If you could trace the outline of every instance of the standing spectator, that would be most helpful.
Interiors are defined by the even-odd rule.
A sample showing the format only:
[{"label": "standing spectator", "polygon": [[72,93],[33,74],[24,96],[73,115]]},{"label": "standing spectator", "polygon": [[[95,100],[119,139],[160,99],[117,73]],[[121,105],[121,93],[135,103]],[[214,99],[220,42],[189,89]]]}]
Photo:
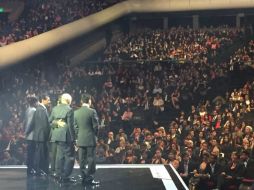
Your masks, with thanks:
[{"label": "standing spectator", "polygon": [[122,118],[123,126],[124,131],[126,131],[127,135],[130,135],[133,130],[132,127],[132,123],[133,113],[130,108],[129,106],[127,109],[123,114],[121,118]]},{"label": "standing spectator", "polygon": [[154,110],[155,114],[159,114],[159,113],[164,111],[164,102],[160,94],[158,92],[154,98],[153,102]]}]

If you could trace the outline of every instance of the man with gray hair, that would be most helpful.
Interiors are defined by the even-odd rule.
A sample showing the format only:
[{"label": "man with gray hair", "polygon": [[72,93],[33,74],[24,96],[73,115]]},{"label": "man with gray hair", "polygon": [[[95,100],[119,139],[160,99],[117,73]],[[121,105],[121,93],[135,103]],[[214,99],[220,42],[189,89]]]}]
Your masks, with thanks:
[{"label": "man with gray hair", "polygon": [[56,142],[57,148],[55,163],[55,170],[57,178],[60,183],[71,182],[75,182],[74,178],[68,178],[72,172],[74,164],[75,159],[74,154],[74,143],[75,139],[74,122],[74,113],[70,105],[72,101],[72,98],[70,94],[65,93],[62,94],[60,103],[52,109],[52,112],[49,119],[51,124],[51,127],[55,130],[52,130],[51,137],[51,142]]}]

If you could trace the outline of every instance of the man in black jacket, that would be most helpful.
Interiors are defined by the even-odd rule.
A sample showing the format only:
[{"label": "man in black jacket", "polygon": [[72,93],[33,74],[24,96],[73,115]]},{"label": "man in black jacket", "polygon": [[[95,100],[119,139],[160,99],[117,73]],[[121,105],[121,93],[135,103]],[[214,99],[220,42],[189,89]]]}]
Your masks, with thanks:
[{"label": "man in black jacket", "polygon": [[244,167],[243,176],[242,176],[243,178],[241,183],[243,184],[241,186],[243,190],[244,185],[245,186],[247,190],[247,187],[251,187],[254,183],[254,160],[250,158],[250,151],[246,150],[243,150],[241,153],[240,158],[242,162],[242,164]]},{"label": "man in black jacket", "polygon": [[50,122],[52,126],[53,130],[51,136],[51,140],[52,142],[56,142],[57,148],[56,158],[55,162],[55,166],[56,174],[59,180],[59,182],[74,182],[76,181],[72,178],[68,178],[72,172],[74,164],[75,159],[74,154],[74,143],[75,139],[74,122],[74,116],[72,108],[70,106],[72,99],[72,97],[68,94],[66,93],[61,96],[61,100],[60,104],[54,107],[51,114],[50,118]]},{"label": "man in black jacket", "polygon": [[193,171],[197,169],[197,164],[193,162],[190,158],[190,156],[188,152],[184,152],[182,155],[182,160],[179,165],[178,172],[188,187],[189,183],[189,182],[192,172],[193,174]]},{"label": "man in black jacket", "polygon": [[40,99],[40,103],[37,104],[36,110],[33,117],[32,124],[34,129],[33,134],[33,140],[35,143],[35,158],[34,156],[35,162],[35,170],[37,175],[40,176],[45,175],[48,173],[49,167],[48,148],[48,144],[50,129],[50,125],[49,125],[47,108],[45,107],[49,106],[50,102],[50,97],[46,95],[42,95]]},{"label": "man in black jacket", "polygon": [[209,182],[210,180],[210,185],[214,187],[217,185],[217,181],[218,177],[221,173],[223,168],[217,161],[217,156],[212,154],[211,154],[209,158],[209,166],[208,166],[210,169],[210,177]]},{"label": "man in black jacket", "polygon": [[[98,118],[97,113],[95,109],[90,108],[91,104],[91,96],[88,94],[84,94],[81,98],[82,107],[74,112],[74,116],[75,128],[77,136],[77,145],[79,148],[79,154],[80,168],[83,181],[82,180],[83,185],[98,185],[99,183],[95,181],[94,180],[94,176],[93,176],[96,170],[95,156],[96,154],[95,149],[96,151],[96,143],[99,121],[98,123]],[[87,169],[86,165],[88,165]]]},{"label": "man in black jacket", "polygon": [[35,146],[35,143],[33,139],[34,127],[32,124],[33,117],[36,110],[36,107],[38,103],[38,100],[36,96],[30,96],[26,98],[29,106],[26,111],[25,116],[24,122],[25,132],[27,144],[27,175],[31,175],[35,174],[34,165]]}]

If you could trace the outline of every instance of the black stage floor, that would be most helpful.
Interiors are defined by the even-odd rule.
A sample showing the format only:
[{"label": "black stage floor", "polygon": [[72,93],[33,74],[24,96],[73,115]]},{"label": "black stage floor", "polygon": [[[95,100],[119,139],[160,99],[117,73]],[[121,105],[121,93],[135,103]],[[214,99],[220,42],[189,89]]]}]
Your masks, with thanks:
[{"label": "black stage floor", "polygon": [[[49,177],[26,177],[26,168],[18,166],[16,167],[0,167],[0,190],[91,190],[158,190],[168,190],[187,189],[187,187],[183,185],[181,179],[174,174],[174,172],[170,166],[156,165],[99,165],[96,172],[95,179],[100,182],[100,186],[89,186],[83,187],[79,181],[74,184],[66,183],[68,184],[60,184],[56,182],[53,178]],[[76,167],[73,171],[72,176],[77,178],[79,171]]]}]

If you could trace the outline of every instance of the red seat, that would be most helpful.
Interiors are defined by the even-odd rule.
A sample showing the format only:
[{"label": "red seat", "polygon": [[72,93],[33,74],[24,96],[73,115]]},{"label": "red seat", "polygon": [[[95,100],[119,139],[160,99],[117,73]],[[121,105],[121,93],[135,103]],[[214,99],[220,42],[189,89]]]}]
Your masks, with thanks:
[{"label": "red seat", "polygon": [[250,184],[254,183],[254,179],[249,179],[245,178],[241,181],[244,183],[250,183]]}]

